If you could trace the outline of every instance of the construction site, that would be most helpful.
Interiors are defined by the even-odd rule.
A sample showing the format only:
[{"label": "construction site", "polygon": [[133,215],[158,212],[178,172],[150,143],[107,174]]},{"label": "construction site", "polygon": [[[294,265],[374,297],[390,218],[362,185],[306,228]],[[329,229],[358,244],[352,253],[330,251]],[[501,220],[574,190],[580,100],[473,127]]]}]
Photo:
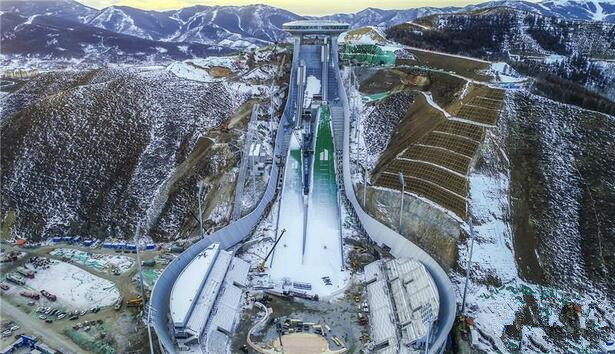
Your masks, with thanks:
[{"label": "construction site", "polygon": [[79,237],[57,237],[44,244],[16,243],[12,245],[3,241],[1,271],[3,279],[1,283],[2,331],[0,346],[5,352],[20,352],[21,348],[34,348],[45,353],[66,352],[75,353],[116,353],[135,350],[146,345],[147,339],[146,328],[139,319],[143,314],[143,293],[148,293],[147,287],[141,292],[137,262],[141,258],[143,273],[152,277],[144,277],[152,287],[163,267],[176,256],[169,248],[163,249],[154,244],[142,245],[139,258],[136,253],[136,248],[126,243],[116,247],[91,240],[83,240]]}]

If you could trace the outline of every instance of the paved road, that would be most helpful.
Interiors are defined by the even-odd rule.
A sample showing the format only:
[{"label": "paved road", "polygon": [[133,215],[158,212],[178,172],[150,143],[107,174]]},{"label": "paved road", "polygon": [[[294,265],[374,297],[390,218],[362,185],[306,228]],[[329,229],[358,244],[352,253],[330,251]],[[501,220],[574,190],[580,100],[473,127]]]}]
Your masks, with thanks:
[{"label": "paved road", "polygon": [[408,49],[414,50],[431,53],[446,56],[475,61],[485,63],[491,64],[493,62],[484,60],[477,58],[466,56],[454,54],[437,51],[429,50],[421,48],[410,46],[403,46]]},{"label": "paved road", "polygon": [[18,308],[0,298],[0,305],[3,315],[7,315],[11,317],[20,324],[21,329],[16,332],[20,333],[23,332],[27,334],[31,334],[41,339],[46,344],[53,348],[61,351],[65,353],[87,353],[67,338],[53,331],[46,327],[44,322],[35,319],[23,312]]},{"label": "paved road", "polygon": [[241,216],[243,193],[244,188],[250,149],[254,136],[254,130],[257,130],[256,123],[258,114],[259,104],[253,104],[251,115],[248,125],[248,129],[240,162],[239,173],[236,185],[234,206],[232,212],[232,220],[234,221],[238,220]]}]

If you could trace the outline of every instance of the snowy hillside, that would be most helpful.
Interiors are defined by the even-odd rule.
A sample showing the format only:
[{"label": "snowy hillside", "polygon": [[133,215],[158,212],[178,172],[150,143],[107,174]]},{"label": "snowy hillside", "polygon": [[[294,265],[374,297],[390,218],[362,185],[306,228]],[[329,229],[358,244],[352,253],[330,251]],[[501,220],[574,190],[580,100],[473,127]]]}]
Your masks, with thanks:
[{"label": "snowy hillside", "polygon": [[[474,225],[475,240],[473,248],[473,259],[466,315],[473,319],[473,325],[467,332],[469,342],[484,352],[507,352],[522,345],[526,351],[559,353],[590,352],[612,335],[613,316],[609,312],[615,307],[614,288],[609,276],[615,271],[613,258],[606,255],[615,253],[615,242],[603,236],[614,232],[613,209],[608,207],[615,199],[615,187],[601,185],[612,174],[615,158],[609,148],[615,140],[614,117],[582,110],[522,92],[508,94],[506,108],[496,130],[489,132],[477,163],[470,176],[470,209]],[[460,266],[465,270],[471,243],[467,239],[460,247]],[[465,277],[462,272],[452,277],[459,288],[458,296],[461,301]],[[568,303],[579,304],[581,311],[577,316],[566,311]]]},{"label": "snowy hillside", "polygon": [[519,55],[524,56],[531,55],[535,56],[552,54],[567,55],[578,53],[600,58],[615,58],[613,36],[615,32],[615,25],[601,22],[579,22],[543,16],[532,12],[517,10],[506,7],[497,7],[480,10],[429,16],[417,20],[411,24],[402,24],[388,29],[387,34],[391,39],[410,45],[469,55],[475,57],[497,57]]},{"label": "snowy hillside", "polygon": [[[179,76],[163,67],[134,67],[126,69],[102,69],[83,71],[61,71],[38,75],[24,82],[13,92],[2,97],[0,103],[4,108],[2,115],[2,199],[3,221],[7,213],[17,213],[12,235],[33,239],[37,239],[56,234],[77,234],[98,237],[130,237],[137,222],[156,239],[169,239],[190,233],[194,225],[196,183],[202,179],[206,184],[204,199],[204,220],[211,226],[228,218],[230,200],[233,192],[238,152],[236,145],[227,143],[241,139],[244,128],[235,121],[246,114],[234,118],[234,123],[229,123],[230,118],[248,109],[243,103],[254,98],[267,99],[278,59],[277,55],[259,53],[231,59],[242,64],[229,71],[213,70],[208,73],[221,78],[215,82],[202,82]],[[242,79],[242,75],[258,68],[266,75],[258,80]]]},{"label": "snowy hillside", "polygon": [[389,28],[386,32],[389,39],[411,46],[480,58],[508,62],[524,75],[544,77],[553,76],[560,79],[556,86],[573,85],[577,84],[606,97],[615,98],[615,67],[612,60],[615,56],[615,24],[603,22],[582,22],[542,16],[533,12],[516,10],[506,7],[499,7],[452,14],[435,15],[417,19],[414,23],[403,24]]}]

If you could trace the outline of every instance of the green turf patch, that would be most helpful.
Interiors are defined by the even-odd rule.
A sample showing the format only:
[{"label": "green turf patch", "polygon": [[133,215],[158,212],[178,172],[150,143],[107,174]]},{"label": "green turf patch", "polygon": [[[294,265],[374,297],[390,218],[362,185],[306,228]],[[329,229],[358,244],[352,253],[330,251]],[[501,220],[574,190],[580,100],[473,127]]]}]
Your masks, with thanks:
[{"label": "green turf patch", "polygon": [[370,65],[386,65],[391,66],[395,65],[396,57],[393,51],[384,50],[378,45],[365,44],[359,45],[347,45],[342,46],[340,56],[342,61],[347,61],[351,60]]}]

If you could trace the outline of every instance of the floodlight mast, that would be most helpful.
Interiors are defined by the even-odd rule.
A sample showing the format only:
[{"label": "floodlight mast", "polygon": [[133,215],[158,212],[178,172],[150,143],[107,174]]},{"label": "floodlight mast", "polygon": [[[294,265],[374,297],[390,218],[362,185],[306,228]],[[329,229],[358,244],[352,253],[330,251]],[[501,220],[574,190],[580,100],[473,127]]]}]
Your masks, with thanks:
[{"label": "floodlight mast", "polygon": [[134,237],[134,242],[136,250],[137,264],[139,275],[141,296],[142,300],[143,309],[145,310],[145,306],[147,302],[148,313],[147,314],[147,322],[146,324],[148,332],[149,345],[151,354],[154,354],[150,323],[150,318],[151,310],[148,302],[146,301],[142,268],[140,256],[140,239],[139,234],[141,225],[137,224],[136,231]]},{"label": "floodlight mast", "polygon": [[405,186],[405,182],[404,177],[402,172],[399,172],[399,176],[398,174],[400,185],[401,183],[401,200],[400,205],[399,226],[399,233],[402,234],[403,216],[404,202]]}]

